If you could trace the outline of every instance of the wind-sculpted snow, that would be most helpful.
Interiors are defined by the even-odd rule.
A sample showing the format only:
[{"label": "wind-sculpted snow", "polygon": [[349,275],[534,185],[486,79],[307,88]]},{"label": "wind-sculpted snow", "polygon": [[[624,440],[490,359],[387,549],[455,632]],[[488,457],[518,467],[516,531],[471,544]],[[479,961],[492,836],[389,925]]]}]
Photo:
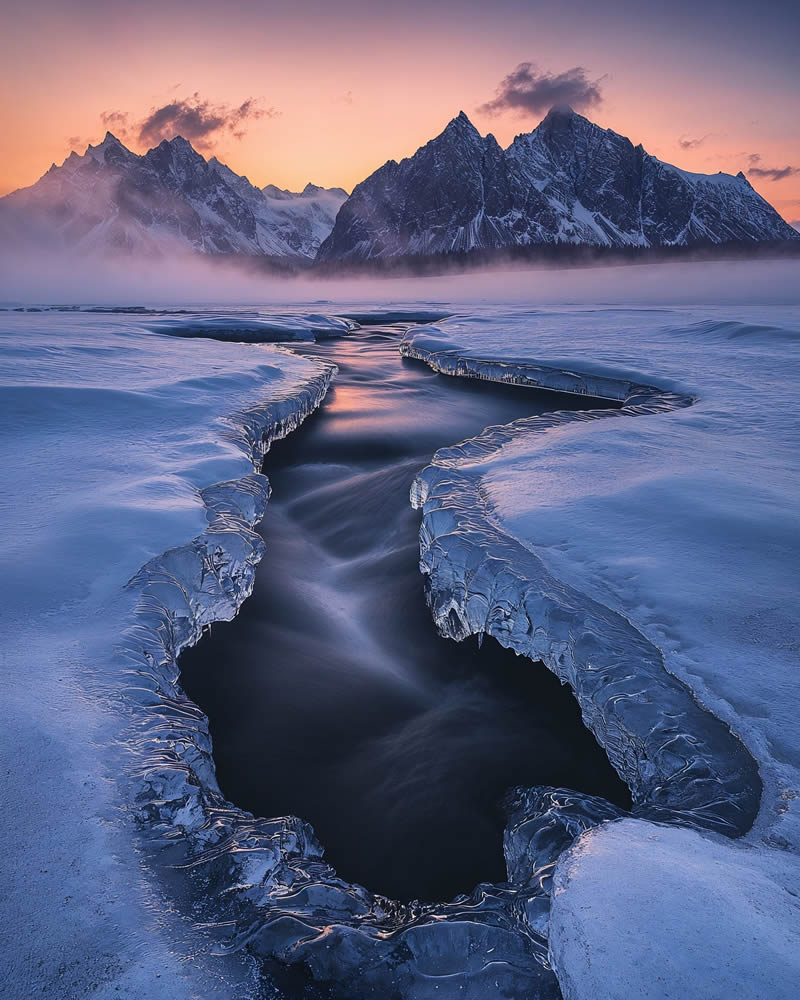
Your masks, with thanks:
[{"label": "wind-sculpted snow", "polygon": [[795,1000],[800,979],[800,944],[798,892],[800,885],[800,862],[795,853],[749,850],[703,837],[690,830],[625,820],[591,830],[563,855],[555,870],[550,932],[550,950],[565,1000],[648,998],[654,1000],[696,997],[705,1000],[765,1000]]}]

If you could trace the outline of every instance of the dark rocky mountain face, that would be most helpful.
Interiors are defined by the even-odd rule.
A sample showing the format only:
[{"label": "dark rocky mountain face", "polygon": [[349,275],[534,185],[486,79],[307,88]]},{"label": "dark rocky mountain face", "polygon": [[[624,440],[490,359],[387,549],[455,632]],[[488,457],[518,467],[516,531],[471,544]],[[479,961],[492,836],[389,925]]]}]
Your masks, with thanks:
[{"label": "dark rocky mountain face", "polygon": [[356,187],[337,215],[335,239],[326,241],[319,259],[329,259],[341,256],[340,247],[347,247],[353,256],[367,258],[399,254],[436,253],[468,248],[475,245],[491,247],[504,245],[503,235],[493,222],[493,217],[502,215],[510,204],[511,195],[504,154],[493,136],[481,137],[463,112],[451,121],[441,135],[424,146],[412,157],[401,162],[390,161]]},{"label": "dark rocky mountain face", "polygon": [[469,247],[478,239],[483,246],[502,245],[491,223],[484,221],[487,206],[496,213],[502,212],[510,197],[505,161],[502,151],[492,136],[482,138],[463,112],[449,124],[441,135],[424,146],[411,158],[400,163],[389,161],[356,189],[340,211],[337,241],[357,249],[356,256],[375,257],[400,253],[434,253]]},{"label": "dark rocky mountain face", "polygon": [[276,200],[215,159],[208,161],[180,136],[165,142],[141,156],[134,154],[109,133],[101,144],[89,147],[83,157],[73,153],[60,167],[55,165],[34,185],[0,199],[0,237],[3,241],[91,252],[121,251],[163,254],[178,252],[312,258],[332,226],[337,209],[347,196],[341,189],[327,191],[309,184],[303,193],[282,192]]},{"label": "dark rocky mountain face", "polygon": [[491,134],[483,139],[462,112],[440,135],[401,163],[390,161],[356,187],[341,209],[331,234],[320,247],[319,260],[360,260],[412,254],[434,254],[474,249],[566,243],[614,247],[690,246],[695,243],[798,239],[798,235],[742,176],[690,174],[658,160],[622,136],[597,126],[570,109],[553,109],[532,133],[518,136],[504,152]]},{"label": "dark rocky mountain face", "polygon": [[518,136],[505,151],[491,134],[483,138],[462,112],[435,138],[402,162],[390,161],[357,186],[349,198],[342,189],[323,189],[309,183],[299,194],[268,185],[261,190],[214,158],[208,161],[179,136],[139,157],[108,133],[102,143],[53,166],[36,184],[0,199],[0,242],[12,246],[101,253],[112,251],[161,255],[186,252],[292,258],[296,260],[353,261],[490,249],[556,245],[645,248],[800,239],[800,235],[739,175],[688,173],[656,159],[621,135],[599,127],[569,109],[553,109],[533,132]]}]

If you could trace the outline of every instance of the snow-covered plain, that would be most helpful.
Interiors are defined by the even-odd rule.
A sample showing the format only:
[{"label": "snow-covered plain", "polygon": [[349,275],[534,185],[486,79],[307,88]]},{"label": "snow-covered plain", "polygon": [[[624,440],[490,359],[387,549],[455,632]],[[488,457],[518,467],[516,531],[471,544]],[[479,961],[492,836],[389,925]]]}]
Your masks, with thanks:
[{"label": "snow-covered plain", "polygon": [[[2,837],[4,917],[2,990],[5,996],[100,997],[175,997],[260,995],[253,972],[239,959],[213,957],[210,938],[200,938],[165,888],[163,873],[149,872],[133,838],[130,820],[134,804],[123,792],[139,787],[135,775],[148,765],[136,739],[147,695],[120,651],[124,631],[132,626],[141,588],[125,585],[150,559],[205,534],[213,499],[198,492],[218,482],[244,479],[252,506],[266,500],[266,480],[253,474],[263,431],[282,417],[288,426],[321,396],[330,374],[323,366],[274,348],[202,341],[187,343],[150,333],[141,319],[129,316],[2,313],[0,317],[2,475],[3,803]],[[248,563],[260,555],[260,541],[241,526],[226,529],[238,545],[240,585],[246,587]]]},{"label": "snow-covered plain", "polygon": [[[254,819],[223,800],[216,786],[206,721],[177,687],[176,653],[214,619],[232,616],[248,592],[262,544],[251,530],[267,498],[267,483],[254,472],[268,437],[289,432],[323,397],[331,370],[277,347],[206,339],[216,320],[206,311],[182,316],[0,313],[3,420],[3,668],[7,707],[3,738],[3,853],[8,907],[5,986],[10,996],[278,996],[247,955],[305,963],[320,980],[344,980],[346,996],[557,997],[553,966],[565,996],[716,996],[734,978],[742,996],[795,996],[798,977],[798,689],[791,669],[796,650],[797,466],[794,409],[799,364],[797,311],[786,306],[538,308],[410,300],[390,310],[423,323],[433,309],[454,317],[409,332],[406,351],[454,373],[527,381],[620,399],[624,408],[569,420],[532,418],[438,453],[413,493],[423,508],[422,559],[437,623],[451,635],[487,631],[546,662],[574,684],[588,721],[635,792],[634,818],[621,819],[615,806],[562,790],[518,790],[510,803],[505,845],[509,881],[436,906],[401,905],[339,880],[302,818]],[[364,303],[327,307],[323,317],[281,305],[258,322],[298,340],[321,327],[346,330],[345,316],[379,320],[379,308]],[[546,578],[548,603],[539,622],[531,595]],[[494,532],[479,558],[470,562],[471,545]]]}]

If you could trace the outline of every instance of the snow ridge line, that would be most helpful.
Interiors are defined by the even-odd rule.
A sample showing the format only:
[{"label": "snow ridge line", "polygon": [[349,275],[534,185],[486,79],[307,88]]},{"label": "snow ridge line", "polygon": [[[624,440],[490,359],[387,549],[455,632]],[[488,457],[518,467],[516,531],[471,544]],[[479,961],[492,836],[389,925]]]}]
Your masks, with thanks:
[{"label": "snow ridge line", "polygon": [[678,823],[737,837],[751,829],[760,805],[761,783],[755,761],[727,725],[699,705],[687,687],[668,671],[662,652],[627,619],[553,576],[531,548],[505,531],[480,485],[480,466],[510,440],[572,423],[667,412],[692,405],[693,397],[620,379],[553,368],[531,363],[466,358],[455,349],[433,350],[407,339],[399,347],[403,356],[420,360],[442,374],[504,382],[616,399],[623,404],[619,409],[554,412],[488,428],[474,438],[438,451],[411,486],[411,504],[423,512],[420,534],[420,570],[425,576],[428,602],[440,633],[456,640],[486,632],[517,653],[542,662],[574,691],[588,726],[633,794],[634,815],[657,821]]}]

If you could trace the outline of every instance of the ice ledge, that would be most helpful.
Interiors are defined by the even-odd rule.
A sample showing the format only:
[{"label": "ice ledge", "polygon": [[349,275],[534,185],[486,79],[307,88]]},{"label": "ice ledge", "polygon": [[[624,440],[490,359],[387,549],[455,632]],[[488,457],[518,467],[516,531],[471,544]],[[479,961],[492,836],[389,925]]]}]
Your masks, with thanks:
[{"label": "ice ledge", "polygon": [[401,345],[401,354],[424,361],[440,373],[587,394],[621,401],[621,408],[546,414],[491,428],[457,446],[440,450],[411,486],[411,503],[423,511],[420,533],[420,567],[426,579],[428,601],[440,633],[457,640],[486,632],[516,652],[541,661],[575,692],[586,722],[633,793],[635,815],[714,830],[734,837],[747,832],[757,815],[762,787],[754,760],[723,723],[698,705],[687,688],[667,671],[661,651],[622,616],[554,577],[531,550],[504,531],[481,487],[481,468],[506,442],[569,423],[614,419],[665,412],[693,404],[692,397],[602,374],[582,373],[521,362],[500,362],[465,356],[430,337],[410,336]]},{"label": "ice ledge", "polygon": [[489,998],[513,995],[558,1000],[558,986],[548,964],[546,931],[550,874],[557,857],[579,832],[618,812],[605,803],[599,806],[567,790],[521,789],[510,805],[512,819],[504,843],[509,865],[509,882],[480,885],[469,895],[441,904],[401,904],[344,881],[322,858],[323,851],[310,826],[297,817],[255,818],[225,800],[217,784],[207,719],[180,689],[178,659],[181,650],[196,642],[212,622],[232,619],[252,589],[256,566],[263,554],[263,543],[253,528],[262,517],[269,495],[269,481],[257,471],[271,442],[290,433],[322,402],[336,368],[328,365],[298,394],[241,412],[229,421],[228,432],[252,459],[254,472],[240,479],[218,483],[201,491],[209,525],[204,534],[149,561],[128,584],[139,595],[134,624],[126,633],[120,667],[130,675],[125,694],[135,706],[135,724],[123,741],[132,762],[127,777],[136,823],[155,850],[169,850],[169,865],[183,869],[190,881],[194,919],[229,930],[229,949],[245,948],[258,957],[305,965],[316,979],[336,983],[346,996],[354,989],[424,998]]}]

